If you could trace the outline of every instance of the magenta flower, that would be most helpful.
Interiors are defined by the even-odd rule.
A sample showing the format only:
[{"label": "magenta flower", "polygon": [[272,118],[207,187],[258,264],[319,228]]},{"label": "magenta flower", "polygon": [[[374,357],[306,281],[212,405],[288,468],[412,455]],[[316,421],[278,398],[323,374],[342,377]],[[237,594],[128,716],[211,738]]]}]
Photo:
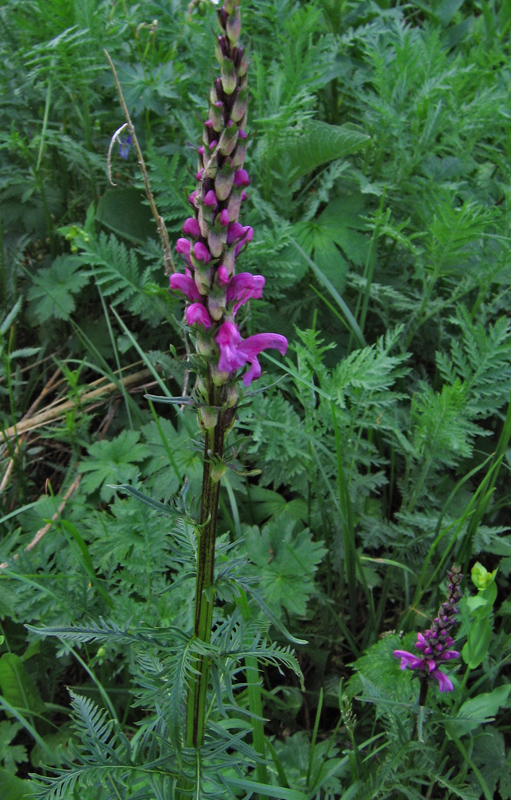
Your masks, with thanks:
[{"label": "magenta flower", "polygon": [[205,306],[200,303],[194,303],[187,307],[186,312],[187,325],[191,326],[195,324],[202,324],[206,329],[211,327],[212,323],[210,316]]},{"label": "magenta flower", "polygon": [[265,282],[265,278],[260,275],[253,275],[249,273],[239,273],[232,278],[229,283],[227,288],[226,297],[228,303],[235,302],[232,310],[234,316],[241,305],[252,299],[261,299],[262,293]]},{"label": "magenta flower", "polygon": [[176,243],[176,251],[181,254],[189,256],[191,249],[191,244],[189,240],[184,238],[179,238]]},{"label": "magenta flower", "polygon": [[195,237],[199,237],[201,235],[199,223],[195,217],[188,217],[183,225],[182,229],[185,234],[191,235]]},{"label": "magenta flower", "polygon": [[194,252],[195,258],[199,261],[201,261],[206,264],[210,262],[211,258],[211,254],[206,245],[200,242],[196,242],[194,245]]},{"label": "magenta flower", "polygon": [[178,273],[175,273],[170,276],[170,288],[182,292],[190,301],[201,301],[201,296],[199,290],[198,290],[194,280],[189,276]]},{"label": "magenta flower", "polygon": [[246,186],[250,184],[250,179],[248,173],[245,169],[240,169],[236,171],[234,178],[234,185],[238,187],[242,187]]},{"label": "magenta flower", "polygon": [[213,207],[215,208],[215,210],[218,205],[218,201],[215,192],[211,188],[206,194],[204,198],[204,204],[209,207]]},{"label": "magenta flower", "polygon": [[450,634],[455,622],[455,618],[458,611],[457,604],[461,596],[460,584],[463,577],[459,567],[454,566],[449,573],[449,583],[447,593],[447,601],[442,604],[438,616],[433,622],[431,628],[422,633],[418,632],[415,647],[420,651],[421,655],[416,655],[407,651],[399,650],[393,651],[393,655],[400,660],[400,670],[408,669],[417,670],[423,681],[432,676],[438,681],[441,692],[453,690],[453,684],[446,674],[438,668],[443,663],[459,657],[459,652],[451,648],[456,644]]},{"label": "magenta flower", "polygon": [[230,373],[236,371],[249,363],[250,368],[243,378],[244,385],[249,386],[253,380],[261,376],[261,368],[257,357],[262,351],[272,348],[277,350],[284,355],[287,349],[287,339],[282,335],[270,333],[257,334],[243,340],[235,323],[226,320],[221,326],[215,338],[220,350],[220,357],[218,366],[221,371]]}]

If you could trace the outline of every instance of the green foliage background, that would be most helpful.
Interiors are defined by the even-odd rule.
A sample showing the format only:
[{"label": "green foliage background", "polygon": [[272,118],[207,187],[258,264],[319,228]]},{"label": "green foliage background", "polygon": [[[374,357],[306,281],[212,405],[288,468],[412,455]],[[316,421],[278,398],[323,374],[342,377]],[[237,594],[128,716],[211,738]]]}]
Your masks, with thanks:
[{"label": "green foliage background", "polygon": [[[255,235],[238,268],[266,276],[265,296],[239,315],[246,334],[269,330],[287,335],[291,346],[285,361],[265,357],[263,377],[243,399],[229,448],[230,468],[222,489],[211,723],[218,749],[206,750],[201,796],[245,796],[254,777],[249,688],[240,664],[259,663],[268,761],[265,779],[280,798],[509,797],[511,553],[509,484],[511,419],[510,54],[511,4],[494,0],[319,1],[249,0],[242,3],[243,39],[250,51],[250,192],[241,214]],[[112,158],[113,188],[107,181],[106,156],[112,135],[124,122],[103,50],[109,49],[145,155],[156,202],[174,243],[187,213],[198,142],[215,67],[211,4],[147,0],[139,4],[101,0],[6,0],[0,8],[0,284],[0,419],[3,436],[0,574],[0,795],[4,798],[170,798],[177,772],[193,770],[182,747],[182,706],[196,645],[190,636],[196,550],[193,523],[200,492],[202,443],[193,412],[186,406],[153,403],[120,379],[143,369],[150,394],[182,397],[187,365],[181,299],[169,293],[158,236],[150,217],[135,156]],[[446,570],[455,559],[464,567],[466,597],[477,594],[468,577],[475,560],[496,571],[496,594],[485,615],[464,599],[456,649],[461,650],[477,624],[484,644],[480,657],[449,665],[455,691],[447,697],[430,688],[427,708],[418,709],[418,684],[391,654],[394,649],[411,649],[442,601]],[[58,401],[67,407],[31,431],[22,426]],[[109,382],[114,386],[90,402],[86,393]],[[76,491],[57,512],[73,482]],[[46,525],[38,545],[25,549]]]}]

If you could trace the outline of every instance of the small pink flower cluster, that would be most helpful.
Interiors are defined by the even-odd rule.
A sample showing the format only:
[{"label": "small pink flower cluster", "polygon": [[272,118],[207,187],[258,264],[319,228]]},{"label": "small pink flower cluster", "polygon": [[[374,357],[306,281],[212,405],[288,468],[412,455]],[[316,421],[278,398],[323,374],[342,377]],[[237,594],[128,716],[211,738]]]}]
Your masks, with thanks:
[{"label": "small pink flower cluster", "polygon": [[185,261],[185,273],[171,275],[170,287],[183,293],[190,303],[186,310],[187,323],[195,329],[197,350],[214,362],[213,377],[217,385],[233,380],[237,371],[246,365],[251,365],[242,379],[246,387],[262,373],[257,356],[266,348],[275,348],[284,355],[287,348],[286,337],[272,333],[257,334],[243,340],[235,320],[238,309],[249,300],[261,298],[265,280],[263,276],[243,272],[235,275],[236,258],[253,238],[253,229],[238,222],[241,204],[247,197],[245,189],[251,182],[243,165],[247,144],[246,122],[247,108],[247,56],[238,42],[240,27],[239,0],[226,0],[218,14],[222,34],[218,38],[216,53],[221,66],[221,76],[216,79],[210,93],[209,117],[205,122],[202,145],[198,149],[197,189],[188,197],[194,215],[186,219],[182,229],[188,238],[179,238],[175,248]]},{"label": "small pink flower cluster", "polygon": [[442,604],[438,616],[433,622],[431,628],[422,633],[418,633],[418,639],[415,646],[420,652],[420,656],[407,651],[395,650],[392,655],[401,659],[400,668],[416,670],[424,676],[434,677],[438,682],[441,692],[453,690],[453,684],[446,674],[438,668],[443,663],[459,657],[459,651],[450,649],[456,644],[450,633],[455,623],[455,618],[458,612],[457,604],[461,596],[460,584],[463,577],[459,567],[454,566],[449,573],[449,581],[447,593],[447,601]]}]

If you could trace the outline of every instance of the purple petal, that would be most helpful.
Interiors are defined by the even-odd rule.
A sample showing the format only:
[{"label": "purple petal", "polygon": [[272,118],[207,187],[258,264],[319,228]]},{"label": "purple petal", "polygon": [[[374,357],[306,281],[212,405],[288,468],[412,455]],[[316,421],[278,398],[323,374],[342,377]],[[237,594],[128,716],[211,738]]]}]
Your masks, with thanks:
[{"label": "purple petal", "polygon": [[243,248],[247,244],[253,239],[253,231],[252,227],[248,226],[245,229],[246,233],[245,238],[240,241],[236,244],[235,249],[235,258]]},{"label": "purple petal", "polygon": [[403,670],[409,666],[412,669],[420,669],[424,667],[424,659],[419,658],[415,655],[407,651],[396,650],[392,652],[394,656],[401,659],[400,669]]},{"label": "purple petal", "polygon": [[441,660],[449,660],[454,659],[459,657],[459,652],[454,650],[447,650],[442,653],[440,657]]},{"label": "purple petal", "polygon": [[229,283],[229,274],[225,266],[222,265],[218,268],[217,273],[218,277],[218,281],[220,285],[225,286]]},{"label": "purple petal", "polygon": [[189,299],[195,301],[199,301],[202,299],[194,281],[191,277],[178,273],[170,275],[170,288],[182,292]]},{"label": "purple petal", "polygon": [[204,198],[204,203],[207,207],[208,206],[216,208],[218,204],[218,201],[215,192],[211,188],[206,194]]},{"label": "purple petal", "polygon": [[246,387],[250,385],[252,381],[260,377],[261,373],[261,367],[257,358],[254,358],[251,364],[250,368],[243,377],[243,382]]},{"label": "purple petal", "polygon": [[240,273],[232,278],[227,289],[226,298],[228,302],[236,301],[232,311],[235,316],[240,306],[251,299],[258,299],[262,297],[262,293],[265,282],[265,278],[260,275],[253,275],[249,273]]},{"label": "purple petal", "polygon": [[229,213],[227,209],[223,209],[220,214],[220,224],[223,226],[227,226],[229,223]]},{"label": "purple petal", "polygon": [[236,325],[230,321],[226,321],[220,328],[215,339],[220,349],[219,370],[227,372],[232,372],[242,367],[246,362],[246,358],[242,354],[238,353],[238,346],[241,341],[241,336]]},{"label": "purple petal", "polygon": [[234,178],[234,184],[239,187],[242,186],[246,186],[250,184],[250,179],[248,173],[245,169],[240,169],[236,171]]},{"label": "purple petal", "polygon": [[211,255],[208,249],[204,244],[200,242],[196,242],[194,245],[194,254],[196,259],[206,264],[210,262],[211,258]]},{"label": "purple petal", "polygon": [[196,218],[192,217],[186,219],[183,225],[182,229],[185,234],[191,235],[195,237],[200,237],[201,233],[199,224]]},{"label": "purple petal", "polygon": [[184,238],[179,238],[176,243],[176,252],[181,253],[179,254],[189,255],[191,250],[191,245],[190,241]]},{"label": "purple petal", "polygon": [[436,679],[438,680],[439,686],[441,692],[448,691],[453,691],[454,688],[452,683],[448,677],[444,673],[437,669],[433,674]]},{"label": "purple petal", "polygon": [[235,222],[229,225],[227,239],[227,244],[231,244],[239,240],[244,236],[245,232],[245,228],[239,222]]},{"label": "purple petal", "polygon": [[269,333],[261,333],[249,337],[242,342],[240,348],[245,355],[247,361],[251,360],[263,351],[267,349],[277,349],[283,356],[286,352],[288,344],[286,337],[279,334]]},{"label": "purple petal", "polygon": [[186,316],[188,325],[191,326],[194,324],[201,324],[206,328],[211,327],[212,323],[208,312],[204,305],[200,303],[194,303],[186,309]]}]

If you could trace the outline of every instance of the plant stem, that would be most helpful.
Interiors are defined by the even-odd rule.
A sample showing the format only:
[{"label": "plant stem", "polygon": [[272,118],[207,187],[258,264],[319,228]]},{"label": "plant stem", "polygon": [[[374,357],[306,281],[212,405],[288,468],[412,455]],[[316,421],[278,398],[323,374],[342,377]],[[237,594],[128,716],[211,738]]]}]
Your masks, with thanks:
[{"label": "plant stem", "polygon": [[[207,645],[210,641],[214,599],[213,595],[215,546],[220,485],[219,478],[214,474],[215,467],[222,458],[226,428],[232,417],[233,409],[224,409],[219,412],[216,427],[205,430],[205,439],[203,477],[200,520],[198,528],[198,550],[194,624],[194,637]],[[193,668],[196,673],[190,681],[187,706],[187,725],[186,742],[188,746],[197,748],[202,745],[204,738],[207,690],[209,671],[209,658],[203,654],[198,654],[193,664]],[[210,380],[209,403],[210,407],[217,408],[222,405],[223,388],[214,386]]]}]

